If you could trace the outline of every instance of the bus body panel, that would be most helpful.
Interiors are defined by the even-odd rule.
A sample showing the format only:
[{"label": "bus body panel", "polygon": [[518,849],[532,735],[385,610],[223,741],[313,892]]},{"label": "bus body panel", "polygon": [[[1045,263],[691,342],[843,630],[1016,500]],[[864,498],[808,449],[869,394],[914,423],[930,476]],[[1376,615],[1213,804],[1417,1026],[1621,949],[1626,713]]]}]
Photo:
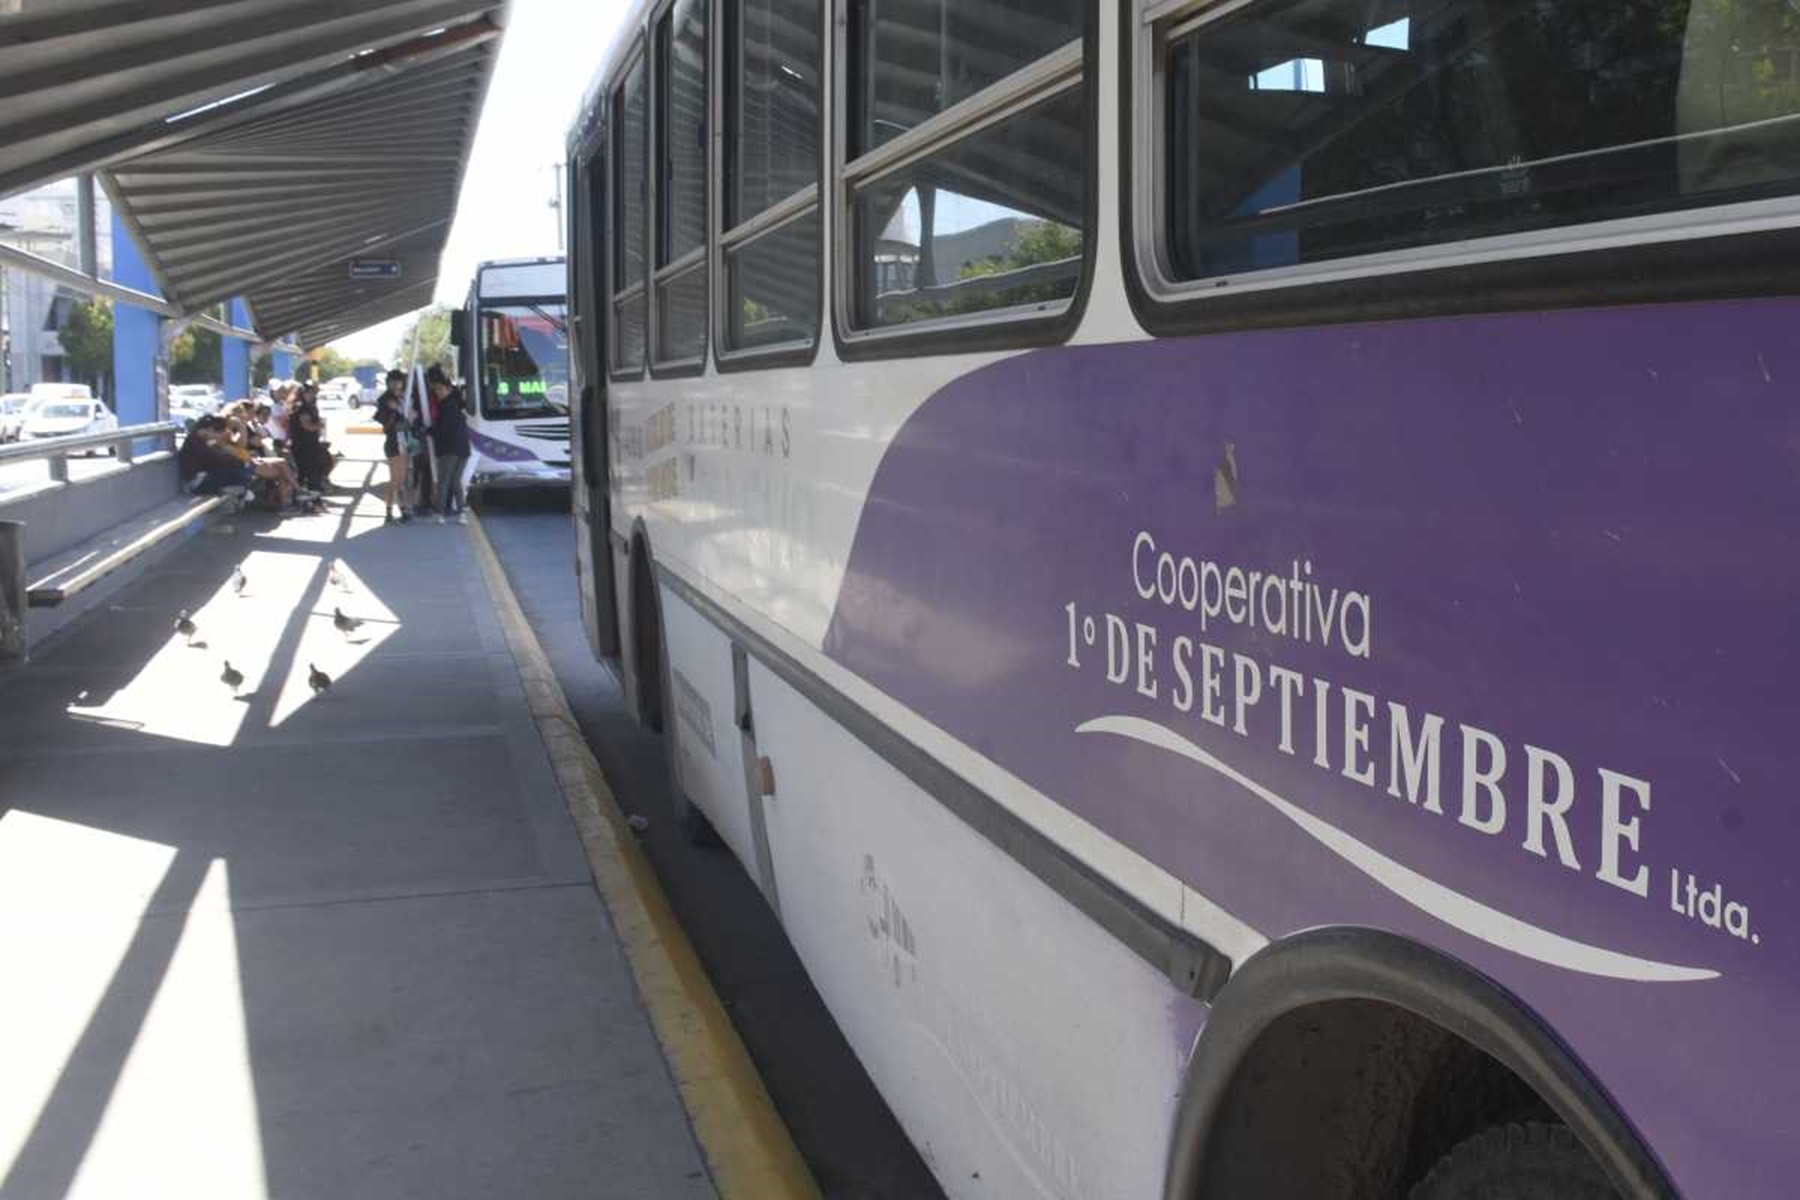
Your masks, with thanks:
[{"label": "bus body panel", "polygon": [[860,743],[771,671],[753,663],[751,675],[761,750],[773,763],[777,791],[768,806],[770,843],[781,888],[783,924],[834,1017],[949,1195],[1110,1199],[1158,1195],[1174,1102],[1205,1008],[1175,991],[1168,981]]},{"label": "bus body panel", "polygon": [[1792,932],[1800,813],[1792,807],[1800,522],[1797,303],[1785,300],[1516,315],[1312,329],[1037,352],[970,375],[934,396],[897,437],[869,494],[825,649],[837,661],[1273,937],[1327,923],[1387,928],[1440,948],[1503,983],[1571,1045],[1692,1195],[1766,1195],[1800,1165],[1792,1143],[1771,1140],[1767,1112],[1800,1110],[1793,1046],[1772,1042],[1800,992]]},{"label": "bus body panel", "polygon": [[[623,514],[643,521],[658,563],[718,599],[834,683],[849,675],[890,699],[893,725],[952,766],[1021,811],[1066,810],[1057,839],[1162,911],[1200,895],[1268,938],[1324,924],[1368,924],[1436,946],[1503,984],[1564,1039],[1691,1194],[1768,1195],[1797,1163],[1756,1114],[1800,1101],[1791,1056],[1767,1042],[1796,996],[1793,876],[1784,856],[1796,819],[1778,800],[1791,769],[1792,602],[1799,594],[1793,400],[1781,381],[1800,377],[1793,301],[1765,301],[1504,315],[1179,339],[617,386]],[[1288,609],[1308,608],[1309,633],[1182,608],[1183,558],[1222,607],[1232,568],[1280,576]],[[785,919],[828,852],[779,818],[770,828]],[[836,805],[886,766],[865,750],[832,790],[794,781],[791,750],[775,757],[784,799]],[[822,988],[865,1060],[881,1052],[853,1036],[866,996]],[[757,722],[763,744],[807,745],[766,709]],[[1175,601],[1156,599],[1156,556],[1171,553]],[[1436,717],[1436,761],[1407,774]],[[1288,754],[1280,748],[1282,688],[1292,688]],[[1320,683],[1327,685],[1325,747],[1313,735]],[[1235,730],[1236,688],[1260,691]],[[807,957],[818,972],[829,952],[822,932]],[[1408,720],[1396,752],[1392,703]],[[1649,1048],[1646,1029],[1679,1031]]]},{"label": "bus body panel", "polygon": [[718,835],[755,877],[757,864],[742,753],[733,720],[735,708],[734,678],[730,638],[665,587],[659,599],[669,662],[669,694],[665,699],[665,732],[677,724],[672,759],[674,778],[684,795],[707,815]]}]

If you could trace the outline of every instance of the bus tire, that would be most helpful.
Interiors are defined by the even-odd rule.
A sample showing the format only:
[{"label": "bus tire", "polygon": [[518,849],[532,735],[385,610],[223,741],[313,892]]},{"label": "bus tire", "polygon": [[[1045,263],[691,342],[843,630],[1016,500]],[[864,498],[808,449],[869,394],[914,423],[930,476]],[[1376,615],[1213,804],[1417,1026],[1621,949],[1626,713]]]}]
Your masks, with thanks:
[{"label": "bus tire", "polygon": [[1619,1194],[1596,1162],[1565,1125],[1546,1122],[1497,1124],[1469,1137],[1453,1147],[1409,1193],[1409,1200],[1616,1200]]}]

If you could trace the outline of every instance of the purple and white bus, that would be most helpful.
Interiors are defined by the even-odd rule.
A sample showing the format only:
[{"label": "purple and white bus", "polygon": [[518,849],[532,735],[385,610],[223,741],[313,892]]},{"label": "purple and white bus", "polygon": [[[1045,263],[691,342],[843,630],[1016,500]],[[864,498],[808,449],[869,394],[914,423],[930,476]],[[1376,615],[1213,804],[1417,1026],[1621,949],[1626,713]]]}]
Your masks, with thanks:
[{"label": "purple and white bus", "polygon": [[951,1197],[1780,1197],[1799,1188],[1800,802],[1800,4],[1763,0],[671,0],[635,9],[570,133],[570,289],[580,578],[590,636],[646,724],[662,730],[694,835],[716,834],[758,881],[846,1036]]}]

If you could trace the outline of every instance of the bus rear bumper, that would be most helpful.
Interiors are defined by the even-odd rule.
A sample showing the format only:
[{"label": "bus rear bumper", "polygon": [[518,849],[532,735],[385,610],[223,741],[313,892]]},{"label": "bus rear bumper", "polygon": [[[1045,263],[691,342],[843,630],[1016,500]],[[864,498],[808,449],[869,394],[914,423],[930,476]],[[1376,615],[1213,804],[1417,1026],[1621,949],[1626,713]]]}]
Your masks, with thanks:
[{"label": "bus rear bumper", "polygon": [[545,487],[568,487],[571,482],[570,466],[535,461],[512,463],[482,461],[475,467],[467,481],[467,487],[476,490]]}]

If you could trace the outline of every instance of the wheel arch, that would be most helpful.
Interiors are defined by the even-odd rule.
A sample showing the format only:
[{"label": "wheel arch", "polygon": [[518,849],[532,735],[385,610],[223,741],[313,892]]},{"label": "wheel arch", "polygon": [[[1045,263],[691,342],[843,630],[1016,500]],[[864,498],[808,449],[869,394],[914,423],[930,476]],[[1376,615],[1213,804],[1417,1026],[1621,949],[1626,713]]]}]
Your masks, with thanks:
[{"label": "wheel arch", "polygon": [[1483,974],[1444,953],[1393,933],[1366,928],[1332,927],[1308,931],[1269,945],[1246,961],[1216,998],[1189,1068],[1173,1124],[1164,1189],[1165,1200],[1195,1200],[1203,1195],[1211,1156],[1235,1149],[1227,1139],[1217,1136],[1230,1092],[1276,1023],[1312,1006],[1368,1001],[1403,1011],[1485,1054],[1514,1075],[1572,1130],[1625,1196],[1676,1196],[1660,1165],[1611,1100],[1572,1055],[1522,1002]]}]

